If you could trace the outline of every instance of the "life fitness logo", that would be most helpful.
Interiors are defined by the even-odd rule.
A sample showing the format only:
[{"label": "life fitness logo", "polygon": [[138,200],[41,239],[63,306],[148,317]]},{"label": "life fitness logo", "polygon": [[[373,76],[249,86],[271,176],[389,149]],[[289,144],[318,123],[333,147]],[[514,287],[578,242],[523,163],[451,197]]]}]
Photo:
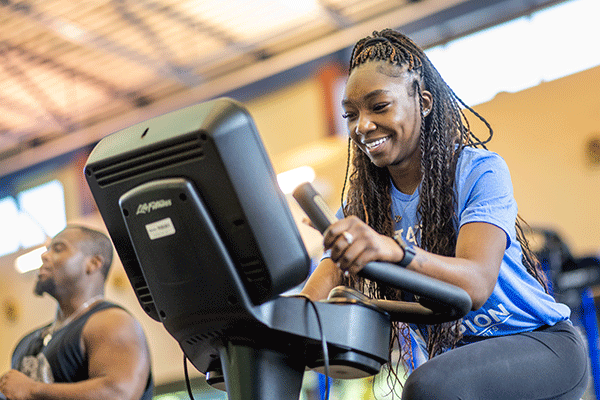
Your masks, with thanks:
[{"label": "life fitness logo", "polygon": [[171,207],[172,203],[171,199],[159,199],[161,200],[152,201],[147,203],[143,203],[139,204],[136,213],[136,215],[142,214],[146,214],[161,208]]}]

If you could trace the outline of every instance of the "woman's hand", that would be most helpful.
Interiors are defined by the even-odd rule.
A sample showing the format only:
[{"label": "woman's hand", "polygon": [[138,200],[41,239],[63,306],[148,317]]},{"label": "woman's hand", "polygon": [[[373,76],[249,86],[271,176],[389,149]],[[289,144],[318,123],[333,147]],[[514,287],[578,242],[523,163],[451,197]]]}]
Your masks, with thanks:
[{"label": "woman's hand", "polygon": [[[463,225],[458,234],[455,257],[437,255],[415,247],[416,256],[406,268],[457,286],[467,291],[472,300],[473,310],[477,310],[487,301],[495,286],[506,244],[506,235],[502,229],[492,224],[476,222]],[[397,263],[404,257],[403,251],[393,238],[379,234],[354,215],[333,223],[324,233],[324,247],[331,250],[331,260],[326,259],[319,266],[320,273],[314,277],[309,278],[310,288],[307,292],[311,291],[322,297],[325,290],[319,286],[320,280],[329,279],[324,286],[330,289],[340,282],[342,277],[341,273],[358,273],[368,262],[377,261]],[[335,271],[340,271],[340,275],[335,275]],[[319,290],[313,288],[318,286]]]},{"label": "woman's hand", "polygon": [[324,232],[324,245],[325,249],[331,249],[331,258],[344,273],[357,274],[368,262],[375,261],[381,261],[394,263],[400,261],[404,256],[403,251],[395,240],[387,236],[379,234],[356,216],[350,216],[334,223]]}]

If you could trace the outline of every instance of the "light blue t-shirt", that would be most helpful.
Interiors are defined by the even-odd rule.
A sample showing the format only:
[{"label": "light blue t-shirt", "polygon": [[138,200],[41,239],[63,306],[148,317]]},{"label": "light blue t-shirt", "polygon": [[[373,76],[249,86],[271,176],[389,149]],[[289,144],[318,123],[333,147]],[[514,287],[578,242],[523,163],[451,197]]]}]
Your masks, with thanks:
[{"label": "light blue t-shirt", "polygon": [[[496,285],[490,297],[480,309],[468,313],[463,319],[461,330],[466,339],[476,336],[499,336],[533,330],[544,325],[553,325],[560,321],[569,320],[570,310],[565,304],[557,303],[552,296],[546,293],[540,283],[528,272],[522,262],[522,253],[520,245],[516,238],[515,224],[517,215],[517,205],[513,195],[512,184],[508,168],[504,160],[497,154],[488,150],[465,147],[458,160],[455,188],[457,195],[457,205],[458,229],[467,223],[478,222],[489,223],[499,227],[506,233],[507,244]],[[411,195],[403,194],[392,185],[392,218],[397,221],[395,229],[406,241],[418,246],[420,242],[420,230],[417,217],[417,207],[419,200],[419,188]],[[341,208],[337,216],[341,216]]]}]

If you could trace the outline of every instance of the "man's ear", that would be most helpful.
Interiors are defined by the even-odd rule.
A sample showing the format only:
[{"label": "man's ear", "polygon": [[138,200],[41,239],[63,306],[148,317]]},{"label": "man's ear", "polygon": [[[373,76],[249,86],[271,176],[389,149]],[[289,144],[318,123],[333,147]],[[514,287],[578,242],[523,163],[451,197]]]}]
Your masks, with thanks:
[{"label": "man's ear", "polygon": [[99,254],[94,254],[96,255],[89,256],[86,265],[86,273],[90,275],[97,271],[101,270],[102,266],[104,263],[104,258]]}]

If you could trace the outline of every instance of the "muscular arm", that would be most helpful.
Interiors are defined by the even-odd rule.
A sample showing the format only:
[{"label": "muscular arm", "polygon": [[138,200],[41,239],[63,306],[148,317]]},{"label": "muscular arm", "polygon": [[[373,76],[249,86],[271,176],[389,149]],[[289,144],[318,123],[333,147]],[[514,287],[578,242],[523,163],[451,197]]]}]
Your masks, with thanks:
[{"label": "muscular arm", "polygon": [[39,399],[50,400],[68,400],[72,399],[87,400],[127,399],[138,400],[144,391],[150,369],[150,359],[144,335],[137,321],[123,309],[112,308],[97,313],[88,320],[83,331],[83,344],[88,355],[90,379],[80,382],[47,384],[36,382],[17,371],[12,370],[3,376],[4,381],[2,389],[5,395],[12,400],[35,400]]},{"label": "muscular arm", "polygon": [[[407,268],[455,285],[465,290],[471,297],[474,310],[480,308],[491,294],[496,283],[506,243],[506,236],[503,230],[491,224],[474,222],[464,225],[459,231],[456,248],[456,257],[446,257],[433,254],[417,248],[416,256]],[[349,217],[335,223],[325,232],[324,243],[326,249],[331,249],[331,258],[321,262],[306,284],[302,292],[314,300],[323,299],[332,288],[341,283],[342,272],[347,270],[355,274],[369,261],[384,261],[395,263],[403,258],[402,250],[393,239],[377,233],[356,217]],[[350,245],[341,233],[348,232],[355,238]]]}]

